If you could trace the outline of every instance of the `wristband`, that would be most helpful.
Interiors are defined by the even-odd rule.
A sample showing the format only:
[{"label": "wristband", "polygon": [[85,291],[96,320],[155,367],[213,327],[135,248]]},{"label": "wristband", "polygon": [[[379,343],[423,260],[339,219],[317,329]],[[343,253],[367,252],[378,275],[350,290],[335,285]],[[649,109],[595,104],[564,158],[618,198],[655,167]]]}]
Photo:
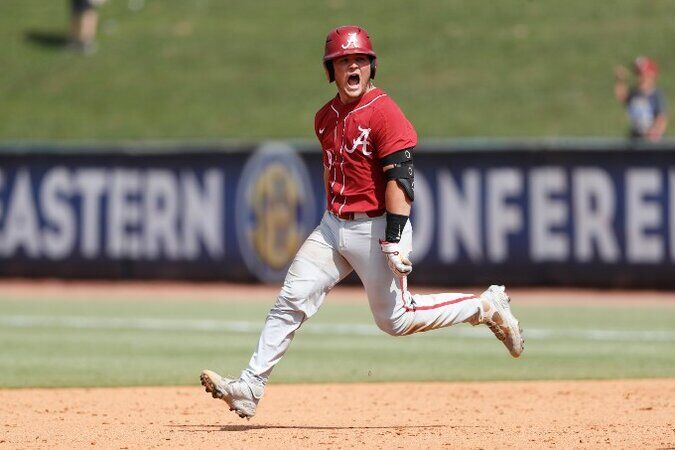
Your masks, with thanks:
[{"label": "wristband", "polygon": [[386,224],[385,241],[392,243],[396,243],[400,241],[403,230],[408,220],[408,216],[395,214],[387,212],[386,215]]}]

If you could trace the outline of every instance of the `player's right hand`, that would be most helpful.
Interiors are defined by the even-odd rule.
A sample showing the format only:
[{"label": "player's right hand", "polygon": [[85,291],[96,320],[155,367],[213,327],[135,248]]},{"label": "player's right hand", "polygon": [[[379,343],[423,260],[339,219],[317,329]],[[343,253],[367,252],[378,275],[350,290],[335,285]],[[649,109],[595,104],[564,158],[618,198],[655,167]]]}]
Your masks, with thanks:
[{"label": "player's right hand", "polygon": [[397,277],[404,277],[411,273],[412,269],[412,263],[402,252],[399,243],[395,243],[381,240],[379,242],[382,250],[387,260],[388,266]]}]

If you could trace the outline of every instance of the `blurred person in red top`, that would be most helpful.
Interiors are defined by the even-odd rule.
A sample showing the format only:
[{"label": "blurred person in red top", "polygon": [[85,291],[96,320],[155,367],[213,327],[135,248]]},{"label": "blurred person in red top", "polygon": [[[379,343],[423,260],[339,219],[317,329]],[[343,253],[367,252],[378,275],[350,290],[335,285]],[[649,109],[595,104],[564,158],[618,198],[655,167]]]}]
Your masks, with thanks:
[{"label": "blurred person in red top", "polygon": [[630,137],[647,139],[652,142],[660,141],[667,128],[667,107],[664,94],[657,86],[657,81],[659,70],[655,60],[640,55],[634,62],[633,67],[637,79],[635,85],[629,86],[627,81],[629,71],[623,66],[618,66],[615,70],[615,81],[614,92],[616,97],[626,108],[630,122]]}]

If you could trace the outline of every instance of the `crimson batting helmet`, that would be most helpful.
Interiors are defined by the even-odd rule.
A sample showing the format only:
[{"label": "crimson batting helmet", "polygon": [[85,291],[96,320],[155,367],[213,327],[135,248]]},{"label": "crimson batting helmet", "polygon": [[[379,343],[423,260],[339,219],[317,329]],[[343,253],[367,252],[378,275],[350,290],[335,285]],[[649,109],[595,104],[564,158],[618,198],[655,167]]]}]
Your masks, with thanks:
[{"label": "crimson batting helmet", "polygon": [[371,41],[367,31],[359,26],[342,26],[331,31],[326,38],[325,49],[323,60],[329,82],[333,82],[335,80],[332,60],[346,55],[357,54],[365,54],[370,58],[371,64],[371,79],[375,78],[376,64],[376,54],[373,49]]}]

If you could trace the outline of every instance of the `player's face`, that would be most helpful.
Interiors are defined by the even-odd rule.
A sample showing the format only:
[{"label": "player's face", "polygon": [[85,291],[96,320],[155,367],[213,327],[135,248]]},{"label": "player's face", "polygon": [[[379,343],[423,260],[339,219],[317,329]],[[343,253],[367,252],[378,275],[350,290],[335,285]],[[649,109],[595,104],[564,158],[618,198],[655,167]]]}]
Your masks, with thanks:
[{"label": "player's face", "polygon": [[335,75],[335,79],[339,95],[343,103],[350,103],[359,99],[368,89],[370,85],[370,74],[371,70],[369,56],[361,54],[355,54],[338,58],[332,61]]},{"label": "player's face", "polygon": [[655,74],[651,72],[642,72],[638,74],[638,84],[640,88],[644,91],[651,90],[655,86],[656,78]]}]

